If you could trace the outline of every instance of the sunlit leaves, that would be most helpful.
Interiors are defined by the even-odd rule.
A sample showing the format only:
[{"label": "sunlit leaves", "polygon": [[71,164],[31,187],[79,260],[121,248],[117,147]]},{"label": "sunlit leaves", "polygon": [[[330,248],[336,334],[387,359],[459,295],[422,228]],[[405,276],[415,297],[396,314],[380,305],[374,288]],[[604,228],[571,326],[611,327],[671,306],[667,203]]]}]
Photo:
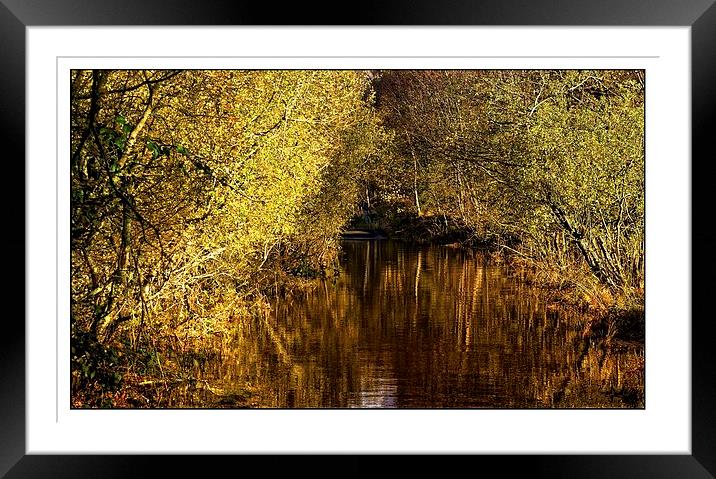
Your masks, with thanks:
[{"label": "sunlit leaves", "polygon": [[[589,260],[605,267],[610,285],[638,285],[643,275],[643,225],[644,153],[643,73],[634,71],[521,70],[499,71],[398,71],[383,72],[379,106],[384,123],[395,133],[395,161],[384,162],[380,171],[391,171],[390,175],[377,175],[377,184],[396,206],[402,201],[414,202],[405,186],[414,185],[420,201],[429,214],[443,214],[461,227],[468,227],[484,235],[508,235],[521,238],[521,252],[546,265],[574,266],[584,254],[574,243],[576,237],[584,236],[582,247],[593,257]],[[570,231],[575,234],[558,252],[550,246],[554,237]],[[554,211],[562,211],[570,226],[567,230]]]},{"label": "sunlit leaves", "polygon": [[[155,310],[177,315],[206,310],[221,299],[208,293],[244,284],[247,294],[264,286],[251,278],[260,276],[280,255],[313,254],[313,244],[322,243],[324,237],[335,237],[350,208],[354,189],[350,181],[362,157],[372,152],[373,113],[365,99],[371,97],[365,75],[352,71],[188,71],[178,74],[162,71],[120,71],[76,72],[73,78],[73,145],[79,149],[78,175],[73,176],[73,229],[82,243],[73,244],[73,297],[75,313],[87,326],[99,315],[117,319],[121,313],[137,319]],[[93,295],[94,283],[115,285]],[[189,290],[196,301],[177,300]],[[340,208],[323,208],[331,197]],[[96,112],[90,107],[93,95],[98,97]]]}]

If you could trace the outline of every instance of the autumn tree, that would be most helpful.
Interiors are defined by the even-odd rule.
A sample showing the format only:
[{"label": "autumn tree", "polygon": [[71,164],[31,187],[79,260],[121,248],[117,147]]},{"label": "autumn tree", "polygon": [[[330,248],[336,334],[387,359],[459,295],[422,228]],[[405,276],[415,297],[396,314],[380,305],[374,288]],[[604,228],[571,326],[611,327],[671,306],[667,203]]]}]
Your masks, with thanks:
[{"label": "autumn tree", "polygon": [[[97,71],[72,71],[72,312],[75,325],[105,343],[123,323],[135,335],[143,331],[170,332],[190,320],[205,333],[215,327],[248,298],[258,295],[289,256],[310,257],[318,268],[330,262],[329,256],[335,253],[335,240],[355,191],[351,183],[337,184],[333,179],[350,178],[362,157],[371,153],[371,140],[377,127],[370,108],[370,84],[360,71]],[[322,207],[333,197],[330,208]]]},{"label": "autumn tree", "polygon": [[508,71],[399,71],[382,72],[378,103],[383,124],[395,133],[405,199],[411,198],[419,215],[428,209],[482,237],[487,237],[538,265],[552,269],[567,277],[582,267],[602,285],[619,294],[639,290],[643,282],[644,174],[643,136],[644,120],[644,79],[641,71],[512,70]]}]

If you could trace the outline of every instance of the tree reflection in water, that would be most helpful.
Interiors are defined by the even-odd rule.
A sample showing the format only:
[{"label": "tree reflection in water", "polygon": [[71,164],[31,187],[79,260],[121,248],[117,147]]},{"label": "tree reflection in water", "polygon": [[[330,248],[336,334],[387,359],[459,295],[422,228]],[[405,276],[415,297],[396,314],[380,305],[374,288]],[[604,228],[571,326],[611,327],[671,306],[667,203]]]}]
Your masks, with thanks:
[{"label": "tree reflection in water", "polygon": [[315,288],[275,302],[272,315],[244,330],[231,351],[222,355],[222,360],[205,368],[207,378],[230,389],[232,383],[251,383],[253,396],[247,405],[258,407],[460,408],[643,407],[643,344],[623,342],[608,348],[602,343],[585,343],[582,333],[585,319],[573,312],[547,307],[540,291],[521,282],[509,270],[478,253],[444,246],[415,246],[393,241],[344,241],[340,276],[321,281]]}]

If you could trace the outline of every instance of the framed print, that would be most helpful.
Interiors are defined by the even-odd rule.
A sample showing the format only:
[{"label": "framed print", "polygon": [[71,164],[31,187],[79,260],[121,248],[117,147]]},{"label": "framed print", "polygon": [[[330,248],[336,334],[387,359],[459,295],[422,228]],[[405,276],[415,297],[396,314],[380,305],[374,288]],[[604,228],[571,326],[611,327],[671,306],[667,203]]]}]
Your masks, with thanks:
[{"label": "framed print", "polygon": [[[710,1],[565,5],[455,2],[449,6],[397,2],[363,6],[350,20],[329,19],[297,6],[273,13],[255,5],[92,2],[2,2],[2,107],[6,140],[25,160],[25,322],[10,321],[2,364],[3,392],[0,473],[12,476],[124,475],[133,468],[155,473],[170,463],[198,467],[174,454],[478,454],[477,460],[521,467],[543,477],[713,477],[716,471],[709,317],[702,308],[712,262],[704,154],[712,123],[715,8]],[[9,225],[20,212],[8,207]],[[161,454],[147,462],[135,455]]]}]

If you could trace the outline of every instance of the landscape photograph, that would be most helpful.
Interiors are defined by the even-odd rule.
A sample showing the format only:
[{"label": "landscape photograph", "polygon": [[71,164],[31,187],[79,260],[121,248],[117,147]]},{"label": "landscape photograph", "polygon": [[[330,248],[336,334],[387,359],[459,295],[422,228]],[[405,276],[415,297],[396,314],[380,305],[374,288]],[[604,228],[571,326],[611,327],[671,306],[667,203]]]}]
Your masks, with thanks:
[{"label": "landscape photograph", "polygon": [[70,326],[70,400],[72,409],[402,408],[423,409],[645,409],[645,70],[489,69],[336,70],[328,69],[229,70],[71,70],[70,75]]}]

